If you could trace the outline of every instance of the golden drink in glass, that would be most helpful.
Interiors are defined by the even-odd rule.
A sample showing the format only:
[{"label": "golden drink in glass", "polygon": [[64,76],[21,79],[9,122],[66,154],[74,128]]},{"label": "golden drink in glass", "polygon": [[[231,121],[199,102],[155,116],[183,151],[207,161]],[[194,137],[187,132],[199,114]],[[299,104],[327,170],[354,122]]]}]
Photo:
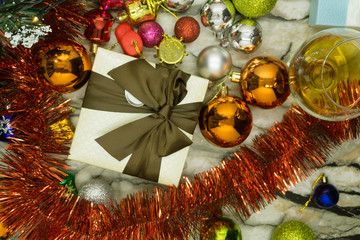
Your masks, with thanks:
[{"label": "golden drink in glass", "polygon": [[340,28],[338,29],[330,29],[322,31],[316,34],[311,38],[307,40],[293,58],[290,64],[290,85],[291,91],[299,105],[310,114],[323,120],[336,121],[350,119],[360,116],[360,33],[355,30]]}]

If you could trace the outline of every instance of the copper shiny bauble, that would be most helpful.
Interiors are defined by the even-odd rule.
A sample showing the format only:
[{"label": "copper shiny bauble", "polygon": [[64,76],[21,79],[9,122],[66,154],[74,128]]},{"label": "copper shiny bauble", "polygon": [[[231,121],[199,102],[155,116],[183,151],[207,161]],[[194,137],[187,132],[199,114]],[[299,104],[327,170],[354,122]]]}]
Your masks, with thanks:
[{"label": "copper shiny bauble", "polygon": [[220,147],[232,147],[237,145],[244,141],[248,136],[252,128],[252,115],[250,110],[246,103],[239,98],[225,95],[223,95],[213,100],[201,109],[199,120],[199,124],[201,132],[208,141],[213,144]]},{"label": "copper shiny bauble", "polygon": [[56,91],[64,93],[75,91],[84,85],[90,76],[91,72],[91,60],[85,48],[80,44],[71,40],[62,40],[53,42],[41,48],[38,53],[38,58],[42,71],[44,77],[50,86]]},{"label": "copper shiny bauble", "polygon": [[7,226],[4,224],[6,223],[0,222],[0,239],[8,239],[9,235],[9,230]]},{"label": "copper shiny bauble", "polygon": [[261,56],[254,58],[247,62],[241,70],[240,91],[244,100],[249,104],[260,108],[269,109],[277,107],[288,99],[290,92],[288,77],[288,67],[284,62],[277,58],[269,56]]}]

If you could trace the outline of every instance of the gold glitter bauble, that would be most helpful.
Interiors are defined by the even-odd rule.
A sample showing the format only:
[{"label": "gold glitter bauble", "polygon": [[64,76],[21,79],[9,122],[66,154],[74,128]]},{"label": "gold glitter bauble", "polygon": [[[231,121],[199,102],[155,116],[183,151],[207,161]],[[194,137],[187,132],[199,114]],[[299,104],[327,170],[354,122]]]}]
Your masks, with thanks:
[{"label": "gold glitter bauble", "polygon": [[39,50],[38,55],[38,60],[43,71],[43,75],[51,87],[56,91],[64,93],[75,91],[84,85],[90,76],[91,70],[91,60],[85,48],[80,44],[71,40],[62,40],[60,41],[56,41],[51,43]]},{"label": "gold glitter bauble", "polygon": [[49,127],[53,135],[58,143],[64,142],[64,141],[73,139],[75,130],[75,128],[71,122],[70,117],[68,117],[51,124]]},{"label": "gold glitter bauble", "polygon": [[281,224],[276,228],[272,236],[272,240],[316,240],[316,237],[312,230],[305,224],[301,222],[297,221],[289,221]]},{"label": "gold glitter bauble", "polygon": [[277,107],[287,100],[290,94],[290,91],[288,79],[288,68],[286,64],[279,59],[269,56],[261,56],[252,59],[244,65],[241,72],[240,89],[243,98],[248,104],[262,108],[268,109]]},{"label": "gold glitter bauble", "polygon": [[200,233],[200,240],[242,240],[242,237],[240,228],[230,219],[224,218],[220,218],[222,219],[208,220],[204,225]]},{"label": "gold glitter bauble", "polygon": [[275,5],[277,1],[278,0],[233,0],[233,3],[238,12],[245,16],[245,17],[252,18],[256,18],[265,15],[270,12]]},{"label": "gold glitter bauble", "polygon": [[223,95],[213,100],[201,109],[199,120],[200,129],[204,137],[211,143],[220,147],[232,147],[238,145],[246,139],[250,133],[252,126],[252,115],[250,110],[246,103],[239,98],[225,95]]}]

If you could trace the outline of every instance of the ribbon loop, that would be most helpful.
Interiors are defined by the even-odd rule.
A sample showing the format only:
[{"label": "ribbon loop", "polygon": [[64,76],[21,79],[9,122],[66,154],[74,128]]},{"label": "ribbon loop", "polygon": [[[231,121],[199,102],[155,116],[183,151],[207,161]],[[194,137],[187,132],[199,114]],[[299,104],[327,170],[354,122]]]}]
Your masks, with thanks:
[{"label": "ribbon loop", "polygon": [[[95,140],[111,155],[120,161],[131,154],[131,156],[123,172],[153,181],[158,181],[161,164],[161,158],[169,155],[193,143],[180,129],[192,134],[195,128],[197,116],[202,103],[198,102],[186,104],[179,104],[187,94],[186,85],[190,75],[185,73],[178,69],[170,69],[159,66],[155,68],[144,60],[137,59],[112,70],[108,73],[114,80],[108,78],[94,72],[88,86],[84,101],[83,107],[105,111],[135,113],[146,113],[150,115],[119,127],[99,137]],[[135,107],[129,104],[124,96],[125,89],[142,102],[145,106]]]}]

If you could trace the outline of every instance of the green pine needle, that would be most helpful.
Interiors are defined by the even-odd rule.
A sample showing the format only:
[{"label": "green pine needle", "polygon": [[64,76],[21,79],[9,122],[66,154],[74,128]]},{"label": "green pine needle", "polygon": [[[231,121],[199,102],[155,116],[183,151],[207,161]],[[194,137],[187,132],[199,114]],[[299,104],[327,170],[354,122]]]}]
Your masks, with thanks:
[{"label": "green pine needle", "polygon": [[[8,0],[4,6],[0,6],[0,30],[3,32],[11,32],[15,31],[23,26],[29,27],[43,25],[41,21],[44,15],[48,13],[52,8],[68,0],[57,0],[47,5],[41,7],[37,6],[45,1],[43,0]],[[37,17],[39,19],[37,22],[33,22],[34,17]]]}]

